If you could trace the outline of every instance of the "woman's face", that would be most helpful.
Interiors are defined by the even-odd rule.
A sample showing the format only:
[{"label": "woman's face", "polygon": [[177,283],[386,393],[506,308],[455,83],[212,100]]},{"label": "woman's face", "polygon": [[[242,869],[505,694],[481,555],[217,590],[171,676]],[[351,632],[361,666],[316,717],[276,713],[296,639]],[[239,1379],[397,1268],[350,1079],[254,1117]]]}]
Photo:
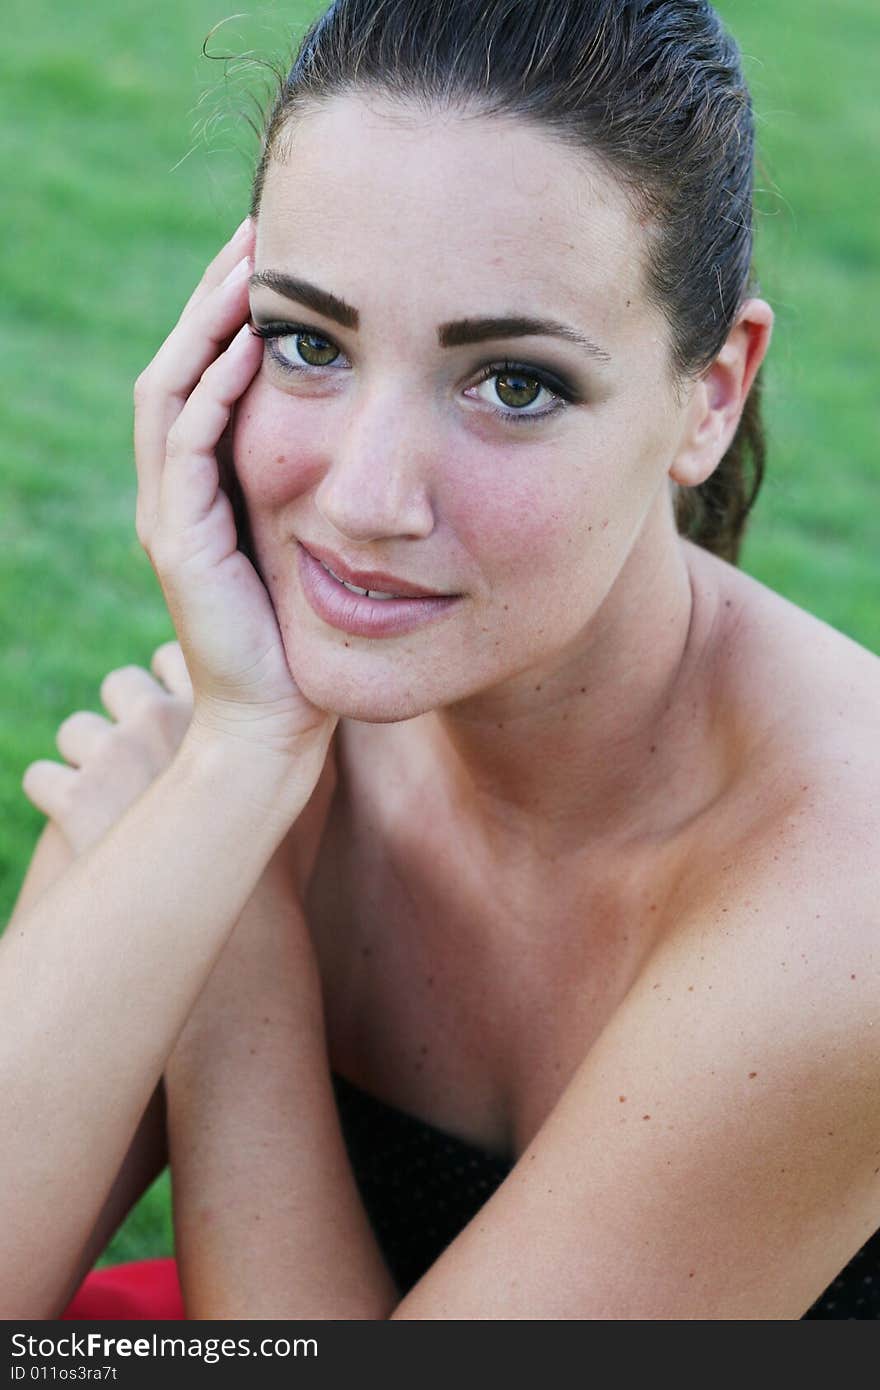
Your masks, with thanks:
[{"label": "woman's face", "polygon": [[[529,689],[579,649],[651,508],[666,505],[666,481],[684,419],[668,376],[668,326],[643,292],[644,233],[618,186],[601,169],[519,122],[416,115],[396,121],[392,109],[349,95],[298,122],[286,151],[268,167],[259,218],[254,271],[308,282],[350,308],[344,324],[276,287],[255,283],[250,297],[255,324],[272,326],[262,366],[236,411],[234,458],[260,568],[274,604],[292,673],[308,699],[345,716],[377,722],[404,719],[519,680]],[[299,564],[300,546],[332,553],[354,570],[380,570],[432,591],[461,595],[428,623],[392,635],[366,636],[339,629],[317,614],[307,598]],[[493,329],[490,337],[469,332],[481,319],[542,319],[566,326],[573,336]]]}]

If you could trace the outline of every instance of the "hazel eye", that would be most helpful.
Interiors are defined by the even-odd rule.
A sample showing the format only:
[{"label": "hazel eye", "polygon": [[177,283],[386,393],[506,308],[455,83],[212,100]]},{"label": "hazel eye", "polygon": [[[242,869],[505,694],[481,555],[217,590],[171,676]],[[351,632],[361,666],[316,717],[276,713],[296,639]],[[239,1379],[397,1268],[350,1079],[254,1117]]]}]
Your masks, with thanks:
[{"label": "hazel eye", "polygon": [[302,360],[310,366],[323,367],[330,365],[340,354],[338,348],[320,335],[313,332],[299,332],[271,339],[275,355],[292,365],[297,361],[293,354],[298,353]]},{"label": "hazel eye", "polygon": [[[563,409],[575,399],[574,393],[562,382],[546,373],[515,362],[506,361],[492,363],[482,371],[476,388],[481,391],[483,387],[491,388],[491,398],[483,394],[479,397],[491,405],[493,400],[501,403],[502,408],[493,405],[493,413],[501,419],[512,422],[540,420]],[[545,399],[544,408],[536,410],[526,409],[537,402],[543,391]]]},{"label": "hazel eye", "polygon": [[310,368],[320,369],[333,365],[342,355],[334,342],[315,330],[287,322],[270,322],[263,324],[253,323],[252,333],[264,340],[268,357],[280,370],[295,374],[307,374]]},{"label": "hazel eye", "polygon": [[492,379],[495,383],[495,393],[502,404],[512,408],[521,408],[534,404],[544,386],[536,377],[520,371],[511,370],[496,373]]}]

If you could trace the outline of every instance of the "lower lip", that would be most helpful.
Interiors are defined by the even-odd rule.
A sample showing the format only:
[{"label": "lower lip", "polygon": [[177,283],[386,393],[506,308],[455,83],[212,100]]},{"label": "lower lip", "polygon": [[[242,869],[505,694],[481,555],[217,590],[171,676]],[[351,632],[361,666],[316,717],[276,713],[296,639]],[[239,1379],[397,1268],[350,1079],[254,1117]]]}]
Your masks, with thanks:
[{"label": "lower lip", "polygon": [[353,635],[374,638],[404,634],[449,614],[461,595],[432,598],[408,598],[379,600],[353,593],[337,580],[303,546],[298,544],[298,565],[305,595],[316,614],[331,626]]}]

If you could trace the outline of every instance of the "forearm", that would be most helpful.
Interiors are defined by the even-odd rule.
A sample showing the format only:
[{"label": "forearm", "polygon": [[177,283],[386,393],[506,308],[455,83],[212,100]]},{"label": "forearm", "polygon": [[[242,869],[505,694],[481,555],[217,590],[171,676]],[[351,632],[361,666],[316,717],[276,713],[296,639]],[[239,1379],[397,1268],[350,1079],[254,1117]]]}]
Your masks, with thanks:
[{"label": "forearm", "polygon": [[390,1315],[398,1296],[363,1210],[339,1126],[326,1051],[320,986],[301,911],[291,891],[279,912],[279,893],[264,881],[248,906],[208,985],[205,995],[169,1061],[166,1082],[177,1252],[189,1318],[264,1318],[381,1319]]},{"label": "forearm", "polygon": [[5,1023],[0,1085],[5,1137],[0,1149],[3,1255],[0,1265],[0,1311],[5,1316],[48,1316],[68,1281],[181,1028],[267,860],[312,790],[237,756],[226,758],[216,748],[183,744],[180,755],[95,847],[76,861],[8,929],[0,944],[0,1015]]}]

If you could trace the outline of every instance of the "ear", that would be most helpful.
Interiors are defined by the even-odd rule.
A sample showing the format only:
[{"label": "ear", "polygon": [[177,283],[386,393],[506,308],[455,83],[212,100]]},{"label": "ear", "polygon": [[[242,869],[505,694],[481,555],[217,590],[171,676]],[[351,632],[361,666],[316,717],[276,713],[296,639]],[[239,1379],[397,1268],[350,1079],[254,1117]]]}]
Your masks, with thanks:
[{"label": "ear", "polygon": [[686,408],[684,431],[669,474],[673,481],[685,487],[697,486],[710,476],[726,452],[736,432],[751,386],[769,347],[774,321],[774,312],[762,299],[751,299],[745,302],[723,347],[713,363],[697,381]]}]

